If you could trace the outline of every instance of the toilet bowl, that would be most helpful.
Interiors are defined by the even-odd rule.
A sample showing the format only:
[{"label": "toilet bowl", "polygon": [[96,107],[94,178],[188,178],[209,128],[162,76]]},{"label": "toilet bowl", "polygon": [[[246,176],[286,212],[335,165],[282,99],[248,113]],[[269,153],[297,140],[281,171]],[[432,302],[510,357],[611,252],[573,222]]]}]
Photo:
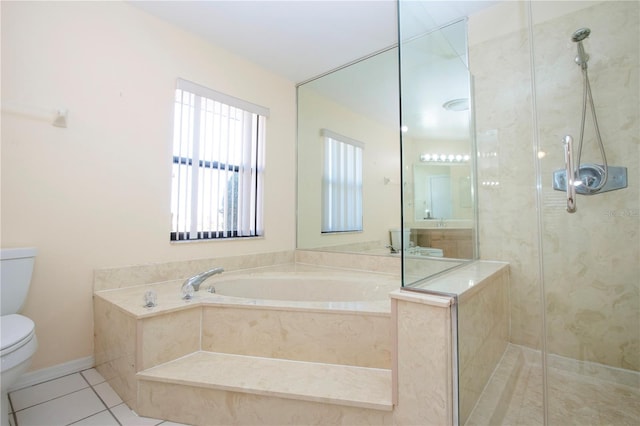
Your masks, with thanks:
[{"label": "toilet bowl", "polygon": [[38,346],[35,330],[35,324],[31,319],[18,313],[24,305],[30,284],[36,250],[32,248],[0,250],[0,332],[0,371],[1,411],[0,424],[8,424],[8,414],[9,410],[8,391],[28,369]]},{"label": "toilet bowl", "polygon": [[[405,230],[397,229],[390,229],[391,242],[391,246],[396,250],[400,251],[401,250],[406,250],[410,245],[410,229],[403,229]],[[402,239],[402,243],[401,240],[401,233],[403,234]]]},{"label": "toilet bowl", "polygon": [[24,316],[17,314],[12,314],[1,317],[0,353],[2,381],[1,385],[3,392],[7,384],[13,384],[20,375],[27,370],[31,362],[32,357],[37,349],[37,339],[35,335],[35,325],[32,320]]},{"label": "toilet bowl", "polygon": [[[411,233],[410,229],[400,230],[402,229],[389,229],[391,240],[391,247],[397,251],[403,250],[407,252],[411,255],[438,257],[443,257],[444,255],[443,250],[438,248],[424,247],[411,247]],[[401,244],[401,234],[403,235]]]}]

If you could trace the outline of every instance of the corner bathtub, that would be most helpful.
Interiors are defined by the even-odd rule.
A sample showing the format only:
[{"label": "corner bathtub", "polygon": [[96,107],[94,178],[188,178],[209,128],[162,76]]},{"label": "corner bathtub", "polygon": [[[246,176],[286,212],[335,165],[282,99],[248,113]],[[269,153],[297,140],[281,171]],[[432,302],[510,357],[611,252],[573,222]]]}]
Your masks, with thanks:
[{"label": "corner bathtub", "polygon": [[[400,279],[396,276],[302,267],[297,265],[288,269],[282,267],[259,270],[226,272],[206,280],[191,300],[182,300],[179,294],[183,279],[94,292],[94,301],[96,361],[97,365],[108,365],[113,362],[124,362],[116,376],[126,377],[127,386],[118,386],[123,399],[135,399],[135,373],[199,351],[213,352],[388,369],[391,365],[391,304],[388,293],[399,288]],[[151,289],[157,293],[157,306],[144,307],[144,294]],[[132,364],[122,361],[132,357],[137,360],[132,370]],[[212,285],[217,293],[206,291]]]},{"label": "corner bathtub", "polygon": [[312,273],[267,273],[249,276],[223,277],[206,282],[200,287],[217,295],[256,300],[264,300],[298,302],[359,302],[388,301],[388,294],[399,287],[399,282],[395,280],[375,278],[369,275],[349,276],[329,276]]},{"label": "corner bathtub", "polygon": [[[191,300],[183,300],[180,296],[180,289],[184,279],[159,282],[114,289],[96,291],[95,296],[113,304],[137,318],[155,316],[168,312],[191,308],[196,305],[208,306],[213,305],[259,306],[277,309],[314,310],[326,310],[390,313],[390,301],[388,293],[401,287],[399,277],[385,274],[343,271],[312,267],[304,268],[283,266],[244,271],[225,272],[221,275],[216,275],[204,281]],[[156,293],[157,307],[144,307],[144,294],[150,290]]]}]

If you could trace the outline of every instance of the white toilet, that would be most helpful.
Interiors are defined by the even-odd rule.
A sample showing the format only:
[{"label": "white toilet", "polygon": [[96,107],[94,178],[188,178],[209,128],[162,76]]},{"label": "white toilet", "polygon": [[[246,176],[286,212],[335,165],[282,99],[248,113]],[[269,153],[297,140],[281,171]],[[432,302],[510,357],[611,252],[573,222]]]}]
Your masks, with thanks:
[{"label": "white toilet", "polygon": [[[444,255],[442,249],[427,247],[415,247],[411,248],[410,239],[411,236],[410,229],[404,229],[404,232],[399,229],[390,229],[391,241],[391,247],[399,252],[401,245],[403,250],[407,251],[413,255],[435,257],[443,257]],[[401,244],[401,232],[404,234],[403,239],[403,244]]]},{"label": "white toilet", "polygon": [[34,323],[31,319],[19,314],[25,302],[30,284],[36,252],[35,248],[0,249],[0,304],[1,348],[0,352],[1,360],[1,375],[0,380],[1,398],[1,414],[0,421],[1,425],[8,424],[8,416],[9,406],[7,394],[9,388],[15,384],[22,374],[26,372],[37,349],[37,342]]},{"label": "white toilet", "polygon": [[[391,237],[391,245],[396,251],[404,250],[408,249],[410,245],[410,229],[404,229],[403,233],[400,229],[391,229],[389,230]],[[401,243],[401,232],[404,234],[402,244]]]}]

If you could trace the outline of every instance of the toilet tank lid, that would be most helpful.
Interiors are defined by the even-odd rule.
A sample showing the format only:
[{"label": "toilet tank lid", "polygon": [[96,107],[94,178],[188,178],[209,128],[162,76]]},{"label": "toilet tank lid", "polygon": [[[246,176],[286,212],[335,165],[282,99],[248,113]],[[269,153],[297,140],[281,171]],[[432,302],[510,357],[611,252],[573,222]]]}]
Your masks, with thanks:
[{"label": "toilet tank lid", "polygon": [[16,314],[11,314],[0,317],[0,323],[1,333],[0,337],[1,345],[0,350],[3,350],[18,343],[26,338],[33,333],[35,325],[31,319],[22,315]]},{"label": "toilet tank lid", "polygon": [[23,248],[4,248],[0,249],[0,259],[4,260],[34,257],[36,256],[37,252],[36,248],[32,247],[27,247]]}]

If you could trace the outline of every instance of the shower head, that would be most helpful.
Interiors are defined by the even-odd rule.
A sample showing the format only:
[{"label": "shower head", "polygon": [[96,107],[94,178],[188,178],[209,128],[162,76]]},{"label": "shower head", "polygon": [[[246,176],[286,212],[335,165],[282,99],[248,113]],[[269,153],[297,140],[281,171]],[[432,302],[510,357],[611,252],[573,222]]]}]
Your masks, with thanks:
[{"label": "shower head", "polygon": [[589,28],[580,28],[573,33],[571,40],[574,42],[579,42],[583,40],[589,36],[591,31]]},{"label": "shower head", "polygon": [[578,54],[575,58],[576,64],[580,65],[583,71],[587,69],[587,63],[589,59],[589,55],[585,52],[584,47],[582,41],[587,38],[590,34],[591,30],[587,27],[576,30],[572,35],[571,40],[577,43]]}]

